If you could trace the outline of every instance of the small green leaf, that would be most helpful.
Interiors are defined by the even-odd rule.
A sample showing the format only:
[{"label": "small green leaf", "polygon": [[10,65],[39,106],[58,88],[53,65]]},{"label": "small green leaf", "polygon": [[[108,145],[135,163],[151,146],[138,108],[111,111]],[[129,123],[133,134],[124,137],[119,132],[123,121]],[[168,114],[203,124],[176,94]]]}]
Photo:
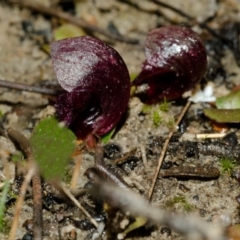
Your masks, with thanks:
[{"label": "small green leaf", "polygon": [[15,163],[23,161],[24,157],[23,153],[22,152],[18,152],[18,153],[12,155],[11,160],[12,161]]},{"label": "small green leaf", "polygon": [[163,119],[161,115],[161,112],[160,112],[157,110],[153,112],[153,123],[155,127],[159,127],[160,125],[163,121]]},{"label": "small green leaf", "polygon": [[130,73],[130,80],[131,82],[136,79],[136,78],[138,75],[138,73]]},{"label": "small green leaf", "polygon": [[240,109],[240,90],[236,91],[234,91],[227,95],[219,98],[217,98],[216,103],[217,108],[220,109]]},{"label": "small green leaf", "polygon": [[75,25],[71,24],[63,24],[54,31],[54,39],[57,40],[61,40],[67,38],[82,36],[86,35],[86,34],[83,29]]},{"label": "small green leaf", "polygon": [[171,105],[171,104],[169,101],[168,103],[165,97],[164,100],[164,101],[159,104],[159,108],[161,111],[168,112]]},{"label": "small green leaf", "polygon": [[144,104],[142,108],[142,112],[143,114],[147,114],[147,113],[151,112],[152,106],[153,105],[150,105]]},{"label": "small green leaf", "polygon": [[226,173],[230,174],[236,165],[236,164],[235,160],[228,158],[220,158],[219,160],[222,172],[228,172]]},{"label": "small green leaf", "polygon": [[111,139],[114,133],[116,128],[114,128],[106,134],[101,137],[102,141],[104,144],[108,143]]},{"label": "small green leaf", "polygon": [[240,109],[214,109],[208,108],[210,109],[204,109],[204,114],[211,119],[221,123],[239,123],[240,121]]},{"label": "small green leaf", "polygon": [[166,205],[167,207],[171,207],[172,208],[176,204],[183,205],[181,206],[185,209],[184,210],[188,212],[193,210],[193,206],[187,201],[185,196],[181,194],[177,194],[179,195],[176,195],[170,199],[166,201]]},{"label": "small green leaf", "polygon": [[55,118],[51,117],[52,118],[47,118],[43,120],[36,126],[30,139],[30,141],[33,151],[34,158],[38,165],[42,174],[47,180],[60,177],[64,175],[65,168],[75,148],[75,135],[67,128],[58,123],[58,122]]}]

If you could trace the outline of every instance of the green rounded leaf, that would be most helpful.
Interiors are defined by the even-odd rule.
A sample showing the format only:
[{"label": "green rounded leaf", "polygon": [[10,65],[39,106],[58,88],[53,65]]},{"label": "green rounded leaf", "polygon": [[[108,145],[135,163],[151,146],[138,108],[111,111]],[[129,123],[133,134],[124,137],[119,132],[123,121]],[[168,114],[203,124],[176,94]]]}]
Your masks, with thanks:
[{"label": "green rounded leaf", "polygon": [[76,146],[75,143],[75,135],[69,129],[65,127],[54,118],[50,117],[43,120],[36,126],[30,139],[30,141],[33,151],[33,155],[35,159],[44,178],[48,180],[55,178],[60,178],[64,174],[65,168]]},{"label": "green rounded leaf", "polygon": [[240,90],[236,91],[234,91],[227,95],[219,98],[217,98],[216,103],[217,108],[220,109],[240,109]]},{"label": "green rounded leaf", "polygon": [[86,35],[86,34],[83,29],[75,25],[67,23],[62,25],[56,29],[55,28],[54,34],[54,38],[55,40],[59,40],[68,38],[82,36]]},{"label": "green rounded leaf", "polygon": [[240,109],[214,109],[208,108],[210,109],[204,109],[204,114],[211,119],[221,123],[239,123],[240,121]]}]

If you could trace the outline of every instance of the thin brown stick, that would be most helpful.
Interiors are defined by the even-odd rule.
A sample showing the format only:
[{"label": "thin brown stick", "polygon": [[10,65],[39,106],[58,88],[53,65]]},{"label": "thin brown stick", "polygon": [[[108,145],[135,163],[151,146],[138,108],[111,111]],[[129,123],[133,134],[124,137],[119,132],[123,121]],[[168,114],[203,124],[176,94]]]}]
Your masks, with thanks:
[{"label": "thin brown stick", "polygon": [[113,202],[121,209],[125,212],[130,212],[134,216],[140,216],[144,218],[154,225],[161,226],[167,226],[184,235],[183,239],[214,240],[227,240],[224,231],[225,229],[221,226],[216,224],[214,227],[213,224],[205,222],[193,215],[185,216],[176,213],[174,214],[170,213],[148,203],[143,197],[136,193],[131,190],[126,190],[109,182],[103,181],[99,179],[92,190],[92,194],[99,197],[100,196],[107,201]]},{"label": "thin brown stick", "polygon": [[59,10],[51,8],[45,7],[44,5],[36,3],[36,2],[25,0],[9,0],[10,3],[15,3],[20,5],[31,9],[46,15],[48,15],[59,18],[76,25],[84,29],[89,30],[93,32],[95,32],[110,38],[117,41],[124,42],[132,44],[137,44],[140,42],[136,39],[130,39],[123,36],[118,36],[99,28],[84,21],[69,14]]},{"label": "thin brown stick", "polygon": [[24,181],[21,186],[20,192],[18,198],[15,208],[15,211],[11,228],[9,236],[9,240],[15,240],[16,232],[18,228],[18,224],[20,215],[24,200],[26,194],[27,188],[31,179],[35,173],[35,167],[34,169],[33,167],[29,169],[27,174],[25,177]]},{"label": "thin brown stick", "polygon": [[189,20],[194,20],[194,18],[188,14],[179,9],[176,8],[168,4],[158,0],[150,0],[153,2],[165,8],[169,9],[178,14],[181,16],[182,16],[188,19]]},{"label": "thin brown stick", "polygon": [[25,136],[23,134],[16,130],[11,128],[10,127],[7,131],[9,138],[15,142],[17,142],[20,146],[25,154],[28,160],[32,161],[32,149],[29,142]]},{"label": "thin brown stick", "polygon": [[78,154],[75,158],[75,165],[74,170],[72,175],[71,184],[71,189],[75,189],[77,187],[77,183],[80,173],[80,168],[82,160],[82,153]]},{"label": "thin brown stick", "polygon": [[35,173],[32,177],[33,200],[33,215],[34,229],[33,233],[34,237],[35,240],[41,240],[43,237],[43,227],[42,206],[42,194],[41,179],[39,173],[37,173],[36,169],[38,168],[36,167],[33,155],[31,146],[28,140],[23,134],[16,130],[10,128],[9,130],[8,128],[8,133],[9,137],[15,141],[20,145],[26,156],[29,164],[31,166],[35,169]]},{"label": "thin brown stick", "polygon": [[158,164],[153,178],[152,181],[152,183],[149,190],[148,194],[148,198],[150,201],[153,193],[157,178],[158,178],[159,173],[164,157],[170,140],[174,132],[181,121],[183,117],[187,111],[191,104],[191,101],[188,101],[184,107],[175,124],[173,128],[170,132],[167,138],[166,139],[161,152],[160,156],[158,160]]},{"label": "thin brown stick", "polygon": [[36,86],[32,85],[22,84],[24,83],[19,83],[3,80],[0,79],[0,87],[2,87],[12,89],[19,90],[23,91],[32,92],[43,94],[52,95],[56,95],[58,92],[58,90],[51,89],[43,87]]},{"label": "thin brown stick", "polygon": [[125,162],[126,162],[126,160],[130,157],[134,155],[137,149],[138,148],[135,148],[133,149],[129,152],[125,154],[123,154],[125,155],[121,157],[116,159],[115,161],[114,159],[114,163],[115,165],[122,164]]},{"label": "thin brown stick", "polygon": [[225,134],[227,133],[211,133],[207,134],[197,134],[195,135],[196,139],[201,139],[216,138],[222,138],[227,135]]},{"label": "thin brown stick", "polygon": [[63,185],[62,183],[60,186],[62,190],[66,195],[67,197],[68,195],[69,199],[71,199],[74,204],[80,209],[91,222],[96,228],[98,228],[98,224],[95,220],[86,210],[77,200]]},{"label": "thin brown stick", "polygon": [[[214,37],[219,39],[223,42],[226,43],[231,49],[233,46],[233,44],[225,37],[216,32],[216,31],[207,25],[206,22],[198,22],[199,26],[204,29],[205,29]],[[169,9],[183,17],[185,17],[187,19],[192,21],[195,20],[192,16],[179,9],[178,9],[171,5],[163,2],[159,0],[150,0],[153,2],[165,8]]]},{"label": "thin brown stick", "polygon": [[39,240],[41,240],[43,237],[43,225],[42,206],[42,194],[41,179],[39,174],[35,174],[32,178],[33,197],[33,214],[34,232],[34,239]]}]

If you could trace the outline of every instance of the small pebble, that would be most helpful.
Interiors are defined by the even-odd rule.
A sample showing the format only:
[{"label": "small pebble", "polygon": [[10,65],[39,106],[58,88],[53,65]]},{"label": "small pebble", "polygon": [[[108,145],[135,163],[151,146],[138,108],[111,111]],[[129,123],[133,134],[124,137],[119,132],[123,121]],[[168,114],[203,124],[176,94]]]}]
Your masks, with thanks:
[{"label": "small pebble", "polygon": [[169,236],[171,235],[171,229],[166,227],[162,227],[160,231],[162,235],[163,234],[167,234],[165,235]]},{"label": "small pebble", "polygon": [[230,214],[226,213],[220,213],[222,214],[218,214],[212,217],[214,218],[212,220],[213,224],[215,224],[220,225],[224,227],[229,227],[231,225],[232,221]]},{"label": "small pebble", "polygon": [[32,219],[28,219],[23,223],[22,227],[23,226],[27,231],[28,232],[32,234],[33,233],[34,223],[33,225],[33,220]]},{"label": "small pebble", "polygon": [[23,236],[22,240],[34,240],[33,235],[29,233],[27,233]]},{"label": "small pebble", "polygon": [[179,189],[185,193],[189,191],[191,189],[187,188],[184,184],[179,184]]},{"label": "small pebble", "polygon": [[123,219],[120,224],[120,228],[123,229],[127,228],[126,227],[129,223],[129,219]]},{"label": "small pebble", "polygon": [[207,212],[205,209],[201,209],[200,208],[199,213],[201,217],[205,217],[205,216]]}]

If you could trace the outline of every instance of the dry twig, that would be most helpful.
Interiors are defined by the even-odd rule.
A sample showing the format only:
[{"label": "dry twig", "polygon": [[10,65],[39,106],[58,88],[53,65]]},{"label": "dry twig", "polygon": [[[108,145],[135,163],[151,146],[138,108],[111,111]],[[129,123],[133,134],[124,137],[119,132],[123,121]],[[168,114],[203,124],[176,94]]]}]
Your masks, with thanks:
[{"label": "dry twig", "polygon": [[[32,152],[32,149],[28,140],[23,134],[16,130],[9,128],[8,133],[9,137],[19,144],[24,152],[27,158],[30,169],[33,169],[34,173],[34,174],[31,175],[32,179],[33,199],[33,212],[34,232],[33,230],[35,240],[41,240],[43,236],[43,227],[42,206],[42,194],[41,179],[39,174],[36,169],[35,163]],[[23,190],[25,191],[20,195],[24,197],[18,201],[21,201],[21,206],[25,195],[26,189],[28,182],[27,182]],[[14,229],[16,227],[15,225],[11,227]],[[16,219],[17,222],[13,224],[16,224],[19,222]],[[12,233],[14,238],[14,230]],[[16,216],[19,217],[19,214]],[[20,213],[20,209],[18,212]]]},{"label": "dry twig", "polygon": [[69,198],[85,215],[91,222],[96,228],[98,228],[98,224],[95,220],[85,209],[69,191],[65,188],[63,184],[60,185],[60,186],[62,190]]},{"label": "dry twig", "polygon": [[35,170],[32,166],[28,171],[27,175],[26,175],[23,183],[22,183],[20,191],[17,202],[15,206],[15,211],[11,228],[9,236],[9,240],[15,240],[16,232],[17,231],[19,218],[22,207],[26,193],[28,185],[32,178],[35,173]]},{"label": "dry twig", "polygon": [[118,36],[108,32],[108,31],[99,28],[84,21],[69,14],[59,10],[46,7],[43,5],[32,1],[24,0],[9,0],[10,3],[15,3],[20,5],[31,9],[46,15],[48,15],[59,18],[76,25],[84,29],[89,30],[93,32],[95,32],[110,38],[117,41],[124,42],[132,44],[137,44],[140,42],[136,39],[130,39],[126,37],[122,36]]},{"label": "dry twig", "polygon": [[[153,2],[165,8],[169,9],[183,17],[184,17],[189,20],[193,21],[196,19],[190,15],[179,9],[175,8],[175,7],[161,1],[157,0],[150,0]],[[225,43],[226,43],[230,44],[229,40],[224,37],[216,32],[216,31],[209,27],[207,25],[205,22],[198,22],[199,26],[204,29],[205,29],[213,36],[219,39]]]},{"label": "dry twig", "polygon": [[71,184],[71,189],[76,189],[77,185],[77,181],[79,177],[80,173],[80,168],[82,160],[82,153],[80,153],[76,156],[75,157],[75,165],[74,170],[72,175]]},{"label": "dry twig", "polygon": [[137,194],[130,190],[126,190],[110,183],[111,182],[100,181],[100,179],[91,192],[97,196],[101,195],[103,199],[111,202],[115,202],[117,206],[118,206],[126,212],[130,212],[136,216],[140,216],[146,218],[150,222],[157,225],[165,225],[185,235],[188,239],[195,240],[228,240],[224,235],[224,229],[218,225],[213,227],[210,223],[206,223],[192,216],[185,218],[184,216],[175,214],[173,215],[168,212],[163,211],[158,208],[151,205],[143,198]]},{"label": "dry twig", "polygon": [[196,139],[202,139],[217,138],[222,138],[227,134],[225,133],[207,133],[207,134],[205,133],[203,134],[197,134],[195,135]]},{"label": "dry twig", "polygon": [[148,198],[150,201],[153,193],[157,178],[158,178],[159,173],[164,157],[170,140],[174,132],[178,126],[191,104],[191,103],[189,100],[184,107],[175,124],[173,128],[170,132],[167,138],[166,139],[161,152],[160,156],[158,160],[158,164],[153,178],[152,181],[152,185],[150,187],[148,194]]},{"label": "dry twig", "polygon": [[8,88],[11,89],[20,90],[29,92],[33,92],[43,94],[51,95],[55,95],[59,92],[58,91],[53,89],[47,88],[32,85],[22,84],[24,83],[19,83],[3,80],[0,79],[0,87]]}]

